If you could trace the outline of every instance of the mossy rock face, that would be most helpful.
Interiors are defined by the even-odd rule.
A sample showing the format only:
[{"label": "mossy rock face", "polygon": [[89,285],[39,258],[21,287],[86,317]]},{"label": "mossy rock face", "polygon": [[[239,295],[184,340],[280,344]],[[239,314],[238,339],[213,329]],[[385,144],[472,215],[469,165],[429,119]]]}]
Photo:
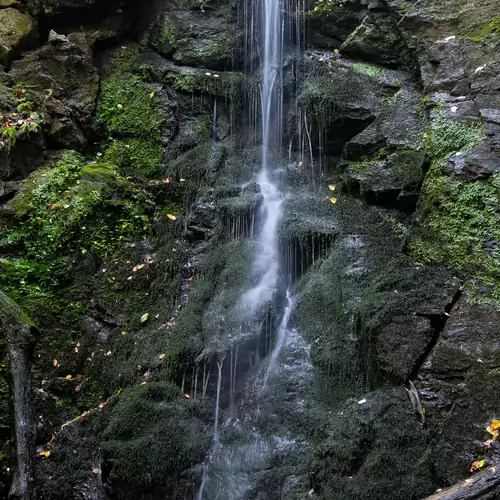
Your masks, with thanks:
[{"label": "mossy rock face", "polygon": [[179,392],[178,387],[163,383],[152,383],[141,386],[136,386],[124,392],[113,409],[107,426],[102,435],[103,457],[109,469],[108,479],[121,498],[126,499],[148,498],[148,493],[158,494],[162,492],[172,498],[183,498],[185,493],[194,491],[193,479],[181,474],[193,464],[201,461],[212,437],[209,430],[202,422],[203,413],[200,403],[188,401]]},{"label": "mossy rock face", "polygon": [[173,115],[173,103],[163,86],[146,82],[134,71],[138,68],[139,49],[133,46],[125,47],[116,50],[113,56],[110,74],[102,81],[97,110],[99,120],[113,137],[104,153],[104,157],[120,166],[128,175],[151,176],[160,171],[163,155],[163,143],[167,137],[171,137],[175,127],[175,119]]},{"label": "mossy rock face", "polygon": [[179,10],[161,13],[145,36],[147,41],[166,57],[171,58],[178,64],[220,70],[230,67],[235,55],[239,61],[239,46],[243,38],[232,21],[233,14],[230,6],[219,6],[209,15],[203,11],[191,10]]},{"label": "mossy rock face", "polygon": [[351,56],[392,67],[402,68],[407,67],[411,67],[412,62],[410,53],[406,46],[406,42],[395,23],[389,17],[368,15],[363,20],[361,24],[349,35],[340,48],[341,52]]},{"label": "mossy rock face", "polygon": [[383,152],[379,154],[380,160],[376,157],[372,160],[368,159],[360,162],[350,162],[345,174],[348,189],[355,194],[359,194],[369,202],[380,205],[395,206],[402,210],[411,211],[415,209],[419,194],[419,190],[424,178],[424,163],[425,155],[424,151],[402,150],[392,153],[388,153],[386,157]]},{"label": "mossy rock face", "polygon": [[23,13],[16,9],[12,8],[0,9],[0,64],[4,66],[10,65],[12,59],[18,55],[22,49],[29,45],[30,39],[35,38],[35,25],[33,19],[27,14]]},{"label": "mossy rock face", "polygon": [[445,117],[442,111],[435,111],[428,138],[428,151],[432,156],[431,167],[425,178],[412,237],[411,249],[414,257],[421,262],[445,262],[461,272],[471,280],[472,300],[498,305],[498,271],[495,254],[496,242],[500,238],[497,209],[500,195],[499,188],[498,160],[484,142],[485,138],[482,125],[476,122],[462,123]]},{"label": "mossy rock face", "polygon": [[28,53],[20,60],[13,63],[10,74],[16,86],[25,91],[24,100],[31,102],[33,110],[41,114],[44,121],[42,131],[52,144],[65,148],[73,148],[81,150],[87,143],[99,88],[99,77],[88,53],[76,44],[67,42],[43,45],[40,49]]}]

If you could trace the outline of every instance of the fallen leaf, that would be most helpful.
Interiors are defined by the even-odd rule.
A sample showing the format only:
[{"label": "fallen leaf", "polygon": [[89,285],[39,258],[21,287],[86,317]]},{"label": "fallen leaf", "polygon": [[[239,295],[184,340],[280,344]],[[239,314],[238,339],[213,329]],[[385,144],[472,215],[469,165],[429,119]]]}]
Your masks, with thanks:
[{"label": "fallen leaf", "polygon": [[92,469],[92,473],[99,475],[101,474],[101,472],[100,468],[95,467],[93,468]]},{"label": "fallen leaf", "polygon": [[361,399],[363,400],[358,401],[358,405],[359,403],[360,405],[365,403],[368,401],[365,399]]},{"label": "fallen leaf", "polygon": [[300,160],[297,165],[299,167],[301,167],[303,164],[302,160],[301,162]]},{"label": "fallen leaf", "polygon": [[193,276],[192,276],[188,278],[188,281],[192,281],[193,280]]},{"label": "fallen leaf", "polygon": [[500,420],[498,420],[494,419],[496,420],[492,420],[489,425],[490,428],[496,430],[496,429],[500,429]]},{"label": "fallen leaf", "polygon": [[166,213],[168,214],[165,215],[171,220],[175,221],[177,218],[177,217],[171,214]]},{"label": "fallen leaf", "polygon": [[164,353],[162,354],[160,354],[159,357],[160,359],[164,359],[166,356],[166,354]]},{"label": "fallen leaf", "polygon": [[126,331],[122,331],[121,333],[122,335],[126,335],[128,333]]},{"label": "fallen leaf", "polygon": [[142,315],[140,319],[140,322],[143,323],[147,321],[149,317],[149,313],[146,313]]},{"label": "fallen leaf", "polygon": [[500,421],[498,420],[492,420],[488,426],[487,428],[487,432],[493,436],[493,440],[495,440],[498,438],[500,431]]},{"label": "fallen leaf", "polygon": [[86,377],[83,375],[79,374],[74,378],[81,380],[82,380]]},{"label": "fallen leaf", "polygon": [[87,420],[87,418],[85,417],[81,417],[79,420],[80,423],[85,423]]},{"label": "fallen leaf", "polygon": [[51,455],[51,451],[49,450],[43,450],[45,451],[41,451],[37,453],[37,456],[49,457]]},{"label": "fallen leaf", "polygon": [[79,392],[80,391],[80,387],[78,384],[75,388],[75,392]]},{"label": "fallen leaf", "polygon": [[136,272],[146,266],[144,265],[146,264],[140,264],[136,265],[133,269],[133,272]]},{"label": "fallen leaf", "polygon": [[151,92],[149,96],[151,100],[154,96],[155,94],[154,90],[153,92]]},{"label": "fallen leaf", "polygon": [[493,441],[494,440],[490,439],[484,442],[483,443],[484,446],[486,447],[490,447],[492,445]]},{"label": "fallen leaf", "polygon": [[168,178],[164,179],[163,182],[164,184],[168,184],[170,183],[170,179]]},{"label": "fallen leaf", "polygon": [[185,180],[186,179],[182,178],[181,177],[180,182],[185,182]]},{"label": "fallen leaf", "polygon": [[330,191],[335,191],[335,187],[336,186],[332,185],[327,186],[329,187]]},{"label": "fallen leaf", "polygon": [[333,198],[330,198],[331,203],[334,204],[337,202],[337,198],[331,197]]},{"label": "fallen leaf", "polygon": [[72,377],[72,375],[67,375],[65,378],[68,380],[70,380]]},{"label": "fallen leaf", "polygon": [[58,366],[58,362],[57,359],[54,359],[52,363],[54,367],[57,367]]},{"label": "fallen leaf", "polygon": [[184,394],[184,395],[186,399],[190,399],[192,397],[188,394]]},{"label": "fallen leaf", "polygon": [[473,462],[470,469],[471,472],[475,471],[481,468],[485,465],[485,459],[484,459],[477,461]]}]

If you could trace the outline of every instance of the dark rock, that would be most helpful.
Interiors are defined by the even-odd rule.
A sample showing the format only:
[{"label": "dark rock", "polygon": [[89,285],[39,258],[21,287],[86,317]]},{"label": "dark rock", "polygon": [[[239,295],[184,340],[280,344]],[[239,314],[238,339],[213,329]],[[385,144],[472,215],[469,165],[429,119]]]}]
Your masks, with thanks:
[{"label": "dark rock", "polygon": [[221,70],[228,68],[236,55],[236,61],[238,61],[238,50],[241,37],[235,26],[231,21],[232,15],[231,8],[228,4],[227,9],[222,9],[210,15],[198,10],[184,10],[178,9],[165,11],[159,14],[157,19],[153,24],[147,35],[150,44],[166,57],[171,58],[178,64],[182,65],[204,67],[212,69]]},{"label": "dark rock", "polygon": [[487,144],[483,143],[475,147],[471,150],[466,152],[460,152],[453,154],[443,168],[446,173],[451,176],[457,176],[469,181],[479,179],[484,179],[500,172],[500,158],[497,154],[492,154],[490,149]]},{"label": "dark rock", "polygon": [[395,24],[389,19],[385,17],[366,16],[361,23],[349,36],[344,42],[340,48],[341,52],[351,56],[392,67],[404,68],[405,66],[409,66],[409,53],[404,39]]},{"label": "dark rock", "polygon": [[49,142],[63,147],[81,149],[86,145],[90,131],[92,113],[95,107],[99,84],[99,78],[89,55],[78,46],[64,39],[60,39],[57,44],[49,44],[42,47],[37,51],[26,54],[23,59],[14,63],[10,75],[16,80],[34,86],[33,93],[37,104],[43,112],[45,124],[44,131]]},{"label": "dark rock", "polygon": [[22,50],[29,48],[35,44],[37,40],[36,31],[36,26],[30,15],[23,13],[16,9],[12,8],[0,8],[0,66],[9,66],[13,59],[20,55]]}]

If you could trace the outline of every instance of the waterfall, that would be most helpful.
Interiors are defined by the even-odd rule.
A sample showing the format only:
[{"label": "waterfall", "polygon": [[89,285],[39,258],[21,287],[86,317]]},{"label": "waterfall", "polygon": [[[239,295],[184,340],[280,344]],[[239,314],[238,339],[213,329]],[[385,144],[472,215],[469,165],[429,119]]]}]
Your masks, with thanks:
[{"label": "waterfall", "polygon": [[[255,16],[252,10],[252,19],[260,19],[261,74],[260,83],[261,117],[261,168],[256,180],[261,189],[262,199],[260,218],[261,224],[256,255],[253,264],[253,286],[243,294],[239,302],[239,315],[240,329],[246,330],[251,323],[261,321],[263,309],[274,303],[279,285],[287,280],[280,280],[280,253],[278,231],[281,219],[284,194],[277,182],[271,159],[271,146],[279,150],[282,116],[282,97],[280,89],[283,46],[283,8],[280,0],[262,0],[260,16]],[[220,436],[220,404],[222,368],[223,360],[218,362],[218,374],[214,432],[210,454],[204,466],[201,484],[196,500],[237,500],[243,498],[251,487],[243,471],[246,467],[252,467],[268,455],[268,445],[256,429],[252,427],[253,440],[238,447],[225,446]],[[293,301],[287,291],[287,301],[274,348],[269,357],[267,370],[259,382],[263,392],[286,340],[287,326],[292,309]],[[234,421],[234,432],[239,432],[239,425],[234,402],[238,356],[238,345],[234,354],[231,349],[229,363],[229,422]],[[258,401],[250,405],[240,417],[246,420],[259,413],[260,405]],[[267,314],[263,322],[266,341],[271,338],[271,327]],[[255,365],[259,365],[259,350],[258,344],[254,353]],[[214,124],[216,107],[214,102]]]}]

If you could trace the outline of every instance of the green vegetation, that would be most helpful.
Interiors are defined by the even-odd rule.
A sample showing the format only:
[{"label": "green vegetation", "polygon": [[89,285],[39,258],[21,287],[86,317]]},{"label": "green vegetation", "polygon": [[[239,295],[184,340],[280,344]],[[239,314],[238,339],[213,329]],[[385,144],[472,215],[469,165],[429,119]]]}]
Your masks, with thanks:
[{"label": "green vegetation", "polygon": [[10,99],[13,106],[16,105],[16,110],[0,116],[0,152],[4,150],[9,153],[16,143],[17,139],[29,137],[31,133],[36,133],[42,121],[42,115],[34,110],[34,106],[28,88],[20,82],[10,92]]},{"label": "green vegetation", "polygon": [[489,302],[500,307],[500,252],[492,242],[500,240],[500,175],[495,174],[491,178],[467,182],[459,178],[451,178],[443,173],[442,168],[453,152],[466,151],[483,139],[484,134],[481,124],[460,123],[444,118],[438,110],[434,115],[427,141],[427,147],[432,160],[431,167],[425,179],[417,213],[417,225],[411,247],[412,256],[417,260],[426,263],[446,262],[454,268],[461,271],[471,279],[472,300]]},{"label": "green vegetation", "polygon": [[379,79],[387,77],[388,72],[384,67],[377,66],[370,64],[358,62],[351,62],[350,65],[355,71],[365,74],[370,77]]},{"label": "green vegetation", "polygon": [[166,78],[173,88],[179,91],[190,93],[200,92],[201,93],[206,93],[234,100],[238,98],[240,88],[241,74],[225,72],[221,74],[215,71],[208,74],[202,71],[197,71],[184,70],[177,72],[171,72],[167,74]]},{"label": "green vegetation", "polygon": [[461,30],[458,37],[470,40],[474,42],[480,42],[489,37],[500,38],[500,16],[496,16],[493,20],[478,27],[467,27]]},{"label": "green vegetation", "polygon": [[115,162],[129,174],[152,175],[158,171],[162,157],[162,138],[166,123],[165,112],[162,108],[162,100],[156,95],[156,86],[142,82],[140,77],[132,72],[139,52],[135,49],[121,48],[113,57],[113,72],[103,81],[99,100],[98,115],[101,122],[105,124],[109,132],[117,139],[111,143],[105,157]]},{"label": "green vegetation", "polygon": [[163,153],[161,145],[153,139],[141,138],[125,138],[121,139],[115,139],[110,142],[104,154],[103,161],[118,165],[123,173],[127,175],[133,175],[139,173],[147,176],[152,175],[158,171],[158,166],[161,162]]},{"label": "green vegetation", "polygon": [[62,153],[59,160],[34,173],[26,180],[23,192],[13,203],[21,222],[16,228],[5,235],[8,243],[21,243],[27,255],[36,259],[52,256],[61,251],[64,243],[84,251],[90,250],[101,258],[107,258],[126,239],[139,236],[149,229],[149,219],[143,208],[143,193],[120,175],[116,166],[105,163],[89,163],[80,155],[70,150]]},{"label": "green vegetation", "polygon": [[198,55],[202,57],[217,61],[224,61],[230,58],[232,54],[233,49],[233,45],[231,41],[227,35],[222,34],[212,38],[207,38],[203,40],[203,48],[198,50]]},{"label": "green vegetation", "polygon": [[[116,166],[105,163],[89,163],[80,155],[71,151],[65,151],[58,160],[35,172],[26,179],[23,191],[13,202],[19,221],[14,229],[6,229],[0,234],[3,245],[22,249],[24,258],[1,261],[2,271],[0,285],[13,299],[22,303],[25,298],[30,300],[53,297],[53,291],[68,270],[68,251],[85,254],[89,251],[101,259],[109,258],[125,241],[137,239],[148,233],[150,226],[150,218],[144,210],[144,193],[120,175]],[[56,307],[55,303],[47,300],[48,305]]]}]

